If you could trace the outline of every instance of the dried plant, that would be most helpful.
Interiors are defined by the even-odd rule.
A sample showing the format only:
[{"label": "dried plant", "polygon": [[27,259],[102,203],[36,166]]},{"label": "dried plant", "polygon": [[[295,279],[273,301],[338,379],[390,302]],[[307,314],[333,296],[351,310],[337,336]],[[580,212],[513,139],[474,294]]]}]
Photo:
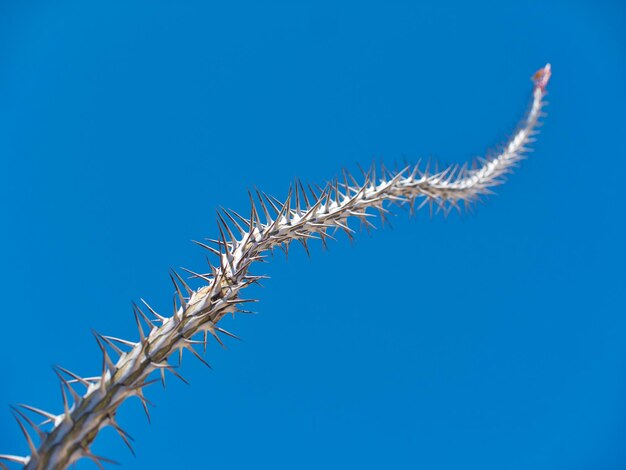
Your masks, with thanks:
[{"label": "dried plant", "polygon": [[[90,447],[100,430],[107,426],[113,427],[132,451],[129,436],[116,422],[117,409],[128,397],[138,397],[148,417],[148,401],[144,395],[145,388],[152,383],[165,380],[166,372],[184,380],[169,358],[186,350],[208,366],[195,347],[205,347],[210,337],[222,345],[220,335],[235,336],[217,325],[225,315],[246,312],[241,306],[254,301],[240,298],[241,290],[264,277],[249,273],[253,264],[264,259],[267,252],[279,246],[286,252],[292,241],[299,241],[308,253],[308,241],[319,238],[325,245],[333,230],[342,229],[350,238],[355,233],[348,222],[357,217],[366,228],[372,226],[370,209],[378,210],[384,223],[389,204],[408,205],[411,213],[426,205],[446,214],[453,209],[461,211],[491,191],[524,157],[539,125],[550,69],[549,63],[533,76],[534,86],[530,110],[509,142],[497,156],[476,161],[472,166],[453,165],[441,171],[431,171],[427,165],[422,169],[419,163],[394,172],[372,166],[359,183],[348,171],[322,188],[308,186],[308,194],[300,181],[291,186],[286,201],[281,201],[257,191],[256,198],[250,193],[250,216],[244,217],[233,211],[218,212],[219,238],[205,243],[195,242],[215,257],[207,273],[186,272],[203,283],[200,288],[193,290],[177,272],[170,273],[175,292],[174,308],[171,316],[162,315],[144,301],[133,309],[139,335],[138,342],[93,333],[102,354],[102,366],[99,376],[85,378],[58,366],[55,371],[60,379],[63,411],[56,414],[25,405],[13,408],[13,412],[30,448],[30,456],[0,455],[1,460],[20,464],[29,469],[62,469],[82,458],[90,459],[101,468],[110,459],[92,454]],[[31,438],[27,425],[38,436],[38,444]],[[34,414],[44,418],[43,424],[34,423]],[[83,387],[87,390],[81,396],[75,387]],[[7,468],[0,460],[0,467]]]}]

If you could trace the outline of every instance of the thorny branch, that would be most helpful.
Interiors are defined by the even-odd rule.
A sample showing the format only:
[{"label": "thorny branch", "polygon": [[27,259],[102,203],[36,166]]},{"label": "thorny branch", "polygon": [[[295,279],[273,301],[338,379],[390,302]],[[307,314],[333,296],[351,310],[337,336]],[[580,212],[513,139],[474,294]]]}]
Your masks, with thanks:
[{"label": "thorny branch", "polygon": [[[510,172],[523,157],[537,130],[551,71],[549,63],[533,76],[534,86],[530,110],[514,135],[498,156],[478,161],[474,167],[454,165],[441,171],[432,172],[428,166],[422,169],[419,163],[394,172],[374,167],[364,172],[361,184],[348,171],[322,188],[306,187],[299,181],[292,186],[284,202],[257,191],[256,198],[250,193],[250,215],[246,218],[233,211],[224,210],[218,214],[219,239],[196,243],[216,256],[217,261],[207,273],[188,272],[205,283],[198,290],[193,289],[173,270],[170,275],[176,292],[172,316],[163,316],[144,301],[132,307],[139,334],[139,341],[129,341],[93,332],[103,357],[101,372],[97,377],[83,378],[61,367],[55,370],[61,382],[63,412],[57,415],[24,404],[12,410],[31,450],[29,456],[0,455],[1,460],[21,464],[27,469],[62,469],[82,458],[89,458],[101,468],[110,459],[92,454],[90,447],[100,430],[107,426],[113,427],[132,451],[130,436],[116,423],[116,413],[122,402],[133,396],[139,398],[149,419],[148,400],[144,395],[145,387],[160,380],[164,383],[166,371],[184,380],[168,359],[174,354],[187,350],[208,366],[194,347],[201,344],[205,349],[209,337],[223,344],[219,334],[236,337],[217,325],[225,315],[246,312],[241,306],[254,301],[240,298],[241,290],[264,277],[249,273],[253,264],[264,259],[266,253],[276,247],[287,250],[292,241],[298,240],[308,253],[308,240],[319,239],[325,244],[331,230],[342,229],[352,238],[354,231],[349,225],[349,218],[357,218],[368,228],[372,226],[370,209],[377,210],[385,222],[388,203],[409,206],[411,213],[425,205],[447,214],[452,209],[462,210],[460,204],[468,206],[503,181],[503,176]],[[28,433],[27,426],[33,429],[39,440],[38,446]],[[36,424],[28,414],[44,418],[43,424]],[[74,389],[77,384],[86,387],[86,392],[81,395]],[[0,469],[8,467],[0,461]],[[112,354],[118,357],[114,363]]]}]

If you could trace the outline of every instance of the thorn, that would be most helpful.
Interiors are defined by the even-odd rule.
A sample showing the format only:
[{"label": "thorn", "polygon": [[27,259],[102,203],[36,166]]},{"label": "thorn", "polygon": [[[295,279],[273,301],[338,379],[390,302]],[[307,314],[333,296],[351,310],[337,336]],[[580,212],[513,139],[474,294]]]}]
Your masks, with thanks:
[{"label": "thorn", "polygon": [[299,186],[301,184],[299,179],[296,179],[295,183],[294,181],[295,193],[295,207],[296,215],[301,218],[301,214],[302,214],[300,205],[301,203],[300,193]]},{"label": "thorn", "polygon": [[138,343],[110,336],[103,336],[103,338],[123,344],[132,348],[134,348]]},{"label": "thorn", "polygon": [[333,199],[338,205],[344,197],[342,193],[339,190],[339,185],[338,178],[334,178],[334,185],[333,189],[335,194]]},{"label": "thorn", "polygon": [[301,180],[298,180],[297,183],[300,188],[300,192],[301,196],[303,199],[305,204],[305,208],[308,210],[310,209],[311,205],[306,194],[303,184]]},{"label": "thorn", "polygon": [[[153,384],[160,381],[160,379],[159,378],[155,378],[144,382],[139,386],[142,388],[144,388]],[[151,402],[150,404],[153,406],[154,406]]]},{"label": "thorn", "polygon": [[272,201],[273,198],[269,196],[265,193],[263,192],[262,194],[265,199],[267,202],[277,214],[280,212],[280,211],[276,203]]},{"label": "thorn", "polygon": [[[385,164],[381,162],[380,166],[381,174],[381,180],[384,184],[385,183],[387,182],[387,175],[388,171],[384,165]],[[391,175],[390,171],[389,174],[390,175]]]},{"label": "thorn", "polygon": [[353,234],[356,232],[346,225],[338,221],[335,221],[336,225],[342,229],[347,236],[350,242],[354,242],[355,238]]},{"label": "thorn", "polygon": [[182,285],[185,289],[187,293],[189,296],[194,292],[182,278],[175,270],[171,270],[171,272],[177,279]]},{"label": "thorn", "polygon": [[235,211],[231,209],[228,211],[237,218],[245,227],[244,226],[244,231],[250,231],[252,227],[251,226],[248,219],[247,219]]},{"label": "thorn", "polygon": [[368,177],[368,174],[359,163],[357,163],[357,167],[358,167],[364,179],[367,181]]},{"label": "thorn", "polygon": [[153,321],[149,318],[147,316],[140,308],[135,302],[132,302],[132,308],[136,310],[137,312],[143,319],[150,328],[150,333],[155,327]]},{"label": "thorn", "polygon": [[215,330],[216,330],[231,337],[240,341],[241,341],[241,338],[237,336],[232,333],[228,332],[228,331],[217,326],[214,326]]},{"label": "thorn", "polygon": [[286,219],[288,225],[291,225],[291,219],[292,215],[291,206],[293,195],[293,185],[289,186],[288,194],[286,198],[285,203],[283,203],[284,214],[283,215]]},{"label": "thorn", "polygon": [[164,323],[166,320],[166,318],[157,313],[143,298],[140,298],[141,301],[150,311],[161,323]]},{"label": "thorn", "polygon": [[248,193],[250,201],[250,216],[249,223],[251,232],[253,231],[253,227],[262,225],[261,224],[260,219],[259,220],[258,214],[252,193],[248,189]]},{"label": "thorn", "polygon": [[110,417],[110,422],[111,426],[115,429],[118,434],[123,440],[126,445],[129,449],[133,456],[137,457],[136,456],[135,452],[132,446],[130,441],[135,441],[132,437],[115,422],[114,418]]},{"label": "thorn", "polygon": [[151,420],[145,397],[141,396],[140,399],[142,406],[142,407],[147,418],[149,424],[151,424]]},{"label": "thorn", "polygon": [[329,205],[330,205],[332,189],[333,187],[331,181],[324,189],[321,196],[324,200],[323,205],[325,209],[325,213],[328,214],[330,211]]},{"label": "thorn", "polygon": [[181,267],[179,268],[190,274],[194,277],[199,278],[205,281],[210,284],[214,281],[213,280],[206,276],[195,272],[183,267]]},{"label": "thorn", "polygon": [[160,379],[162,386],[165,391],[166,387],[165,374],[165,369],[161,368],[160,370],[159,368],[160,375]]},{"label": "thorn", "polygon": [[279,225],[281,220],[285,215],[285,213],[288,213],[289,208],[290,204],[290,200],[292,196],[292,188],[290,187],[286,202],[283,204],[279,211],[277,211],[277,215],[276,219],[272,225],[272,229],[270,230],[274,230],[277,229]]},{"label": "thorn", "polygon": [[218,221],[223,225],[231,240],[234,246],[235,243],[236,245],[237,240],[235,236],[230,228],[228,224],[220,212],[221,211],[217,211],[216,213],[218,218]]},{"label": "thorn", "polygon": [[413,167],[413,169],[408,177],[412,180],[418,179],[416,177],[421,174],[420,169],[422,159],[420,157],[417,162]]},{"label": "thorn", "polygon": [[230,244],[226,243],[221,240],[212,239],[208,238],[205,238],[205,240],[215,244],[219,249],[223,249],[222,248],[228,249],[230,246]]},{"label": "thorn", "polygon": [[257,189],[255,189],[256,193],[262,209],[266,218],[266,223],[269,224],[273,221],[268,211],[260,191]]},{"label": "thorn", "polygon": [[102,353],[103,357],[102,371],[101,384],[105,384],[105,377],[107,369],[111,371],[116,371],[116,366],[112,361],[108,353],[99,333],[92,329],[92,333]]},{"label": "thorn", "polygon": [[29,417],[20,410],[12,406],[11,408],[13,412],[18,414],[21,418],[25,420],[30,427],[36,432],[39,439],[41,442],[46,436],[48,434],[41,430],[39,426],[32,421]]},{"label": "thorn", "polygon": [[[207,329],[216,340],[222,347],[222,348],[227,349],[225,345],[216,333],[215,330],[215,325],[212,321],[208,321],[210,322],[207,322]],[[206,329],[205,332],[206,334]]]},{"label": "thorn", "polygon": [[135,392],[135,396],[136,396],[140,399],[143,409],[148,421],[148,423],[151,423],[151,420],[149,412],[147,405],[149,404],[152,406],[154,405],[143,395],[143,391],[142,387],[146,385],[145,383],[140,385],[136,388]]},{"label": "thorn", "polygon": [[382,207],[382,206],[377,208],[378,211],[380,215],[381,221],[381,226],[384,227],[386,223],[389,227],[389,228],[393,229],[393,227],[388,218],[386,214],[387,211]]},{"label": "thorn", "polygon": [[[225,267],[222,265],[224,257],[225,256],[229,266],[231,273],[234,273],[234,267],[232,263],[232,255],[228,249],[224,249],[224,256],[222,256],[220,256],[220,264],[223,272],[225,272]],[[220,218],[219,217],[217,223],[221,238],[225,246],[226,244],[226,237],[220,222]]]},{"label": "thorn", "polygon": [[330,186],[330,183],[327,182],[324,188],[320,187],[318,184],[314,183],[313,184],[317,191],[321,193],[321,196],[319,197],[323,197],[324,190],[329,186]]},{"label": "thorn", "polygon": [[212,367],[205,359],[200,356],[198,352],[194,349],[192,345],[190,345],[192,344],[188,345],[187,349],[192,352],[197,359],[201,361],[204,365],[210,369],[212,369]]},{"label": "thorn", "polygon": [[264,288],[263,284],[261,284],[260,279],[263,279],[267,277],[263,276],[250,276],[252,277],[248,277],[241,283],[240,284],[239,288],[241,289],[247,287],[252,284],[256,284],[260,287]]},{"label": "thorn", "polygon": [[104,462],[115,465],[120,465],[118,462],[104,457],[93,454],[89,449],[83,448],[82,452],[85,457],[91,460],[102,470],[106,470],[102,463]]},{"label": "thorn", "polygon": [[301,237],[297,238],[298,242],[300,242],[304,249],[309,259],[311,258],[311,255],[307,244],[307,240],[304,238],[299,238]]},{"label": "thorn", "polygon": [[100,334],[94,330],[93,329],[93,333],[97,335],[104,342],[110,347],[120,356],[125,353],[118,347],[106,336]]},{"label": "thorn", "polygon": [[166,369],[179,379],[187,385],[190,385],[189,382],[172,367],[169,367],[171,368]]},{"label": "thorn", "polygon": [[197,241],[195,240],[191,240],[192,242],[205,249],[209,251],[215,255],[220,256],[221,254],[221,252],[216,249],[205,244]]},{"label": "thorn", "polygon": [[352,183],[352,187],[353,186],[351,189],[358,192],[358,189],[355,188],[361,188],[362,185],[357,182],[357,181],[352,174],[353,173],[347,172],[347,177],[348,177]]},{"label": "thorn", "polygon": [[137,312],[134,308],[133,311],[140,338],[139,342],[143,345],[145,342],[146,337],[145,336],[139,317]]},{"label": "thorn", "polygon": [[[30,460],[29,457],[16,456],[14,455],[0,454],[0,460],[4,460],[9,462],[18,463],[24,465],[28,464],[29,460]],[[8,467],[3,464],[0,464],[4,468],[8,470]]]},{"label": "thorn", "polygon": [[173,300],[173,309],[172,318],[175,323],[177,322],[178,318],[177,314],[178,312],[178,305],[176,299],[176,294],[174,294],[172,298]]},{"label": "thorn", "polygon": [[350,194],[351,186],[348,181],[348,174],[349,174],[346,168],[342,168],[343,183],[345,194],[344,198],[350,198]]},{"label": "thorn", "polygon": [[375,185],[373,186],[377,186],[376,166],[376,164],[375,160],[373,160],[368,174],[371,175],[370,180]]},{"label": "thorn", "polygon": [[86,387],[89,388],[91,384],[88,381],[74,373],[62,367],[57,365],[56,368],[60,371],[70,376],[75,379]]},{"label": "thorn", "polygon": [[430,174],[430,168],[432,161],[431,157],[430,156],[426,162],[425,168],[422,174],[422,177],[425,179],[429,179],[431,175]]},{"label": "thorn", "polygon": [[180,305],[181,305],[184,310],[187,306],[187,302],[179,286],[174,277],[176,273],[171,269],[170,268],[169,274],[171,281],[173,284],[175,288],[176,293],[178,296]]},{"label": "thorn", "polygon": [[318,210],[321,206],[323,202],[326,195],[325,193],[328,188],[327,186],[322,192],[319,197],[316,197],[316,201],[314,205],[308,210],[309,213],[313,213]]},{"label": "thorn", "polygon": [[57,419],[57,415],[44,411],[28,405],[23,404],[19,404],[17,405],[23,408],[53,421]]},{"label": "thorn", "polygon": [[313,200],[317,201],[319,198],[318,196],[313,189],[310,184],[307,184],[307,187],[309,191],[313,198]]},{"label": "thorn", "polygon": [[61,392],[62,396],[64,410],[64,414],[65,418],[71,420],[69,405],[67,397],[63,383],[60,383]]},{"label": "thorn", "polygon": [[31,437],[26,429],[24,425],[19,418],[17,410],[12,409],[13,415],[19,426],[23,434],[27,441],[28,446],[32,456],[38,458],[38,454],[37,449]]},{"label": "thorn", "polygon": [[254,303],[258,302],[258,299],[229,299],[231,300],[226,300],[225,303],[229,305],[236,305],[242,303]]},{"label": "thorn", "polygon": [[180,346],[178,349],[178,366],[179,368],[182,364],[183,354],[183,346]]},{"label": "thorn", "polygon": [[287,242],[279,244],[279,248],[284,252],[285,256],[285,259],[288,260],[288,253],[289,243]]},{"label": "thorn", "polygon": [[[240,235],[244,235],[247,231],[243,228],[241,226],[228,210],[222,208],[223,213],[228,217],[231,222],[236,228],[239,231]],[[240,216],[236,212],[232,211],[236,215],[243,220],[243,223],[247,224],[247,221]]]}]

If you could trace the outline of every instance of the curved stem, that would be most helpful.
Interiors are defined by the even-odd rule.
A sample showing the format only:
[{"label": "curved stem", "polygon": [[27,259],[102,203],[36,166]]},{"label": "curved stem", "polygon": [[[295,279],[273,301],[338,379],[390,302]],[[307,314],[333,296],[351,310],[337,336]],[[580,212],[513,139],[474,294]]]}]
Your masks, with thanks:
[{"label": "curved stem", "polygon": [[[64,405],[63,413],[56,415],[25,406],[29,411],[45,416],[52,427],[47,432],[36,426],[19,410],[18,422],[27,435],[21,420],[25,420],[35,428],[41,438],[37,448],[30,439],[31,455],[24,457],[3,455],[0,459],[23,464],[28,469],[61,469],[82,458],[90,458],[101,467],[108,459],[93,455],[89,449],[100,430],[107,426],[114,427],[130,447],[126,434],[116,423],[115,417],[120,404],[130,397],[138,397],[147,413],[148,400],[144,397],[144,388],[155,381],[149,378],[156,371],[164,382],[166,371],[182,378],[169,360],[172,355],[187,349],[203,361],[193,346],[206,343],[209,336],[221,343],[220,334],[231,335],[217,325],[227,313],[235,314],[246,301],[239,296],[241,291],[262,277],[249,274],[250,266],[264,258],[264,253],[278,246],[286,250],[292,241],[299,240],[307,250],[307,240],[319,237],[324,243],[331,230],[341,229],[352,237],[349,219],[357,217],[368,227],[372,209],[378,210],[384,218],[388,203],[413,205],[416,200],[436,206],[446,212],[461,202],[469,204],[501,182],[501,177],[510,172],[522,158],[538,125],[550,71],[549,64],[534,76],[535,83],[530,110],[515,134],[499,155],[482,161],[479,167],[471,170],[456,165],[435,173],[420,169],[419,164],[396,172],[383,171],[377,178],[374,166],[365,176],[361,184],[346,173],[342,182],[335,180],[320,191],[310,190],[311,199],[306,193],[302,184],[298,182],[292,188],[286,201],[281,202],[259,193],[257,203],[251,198],[251,212],[248,219],[228,210],[218,215],[219,239],[212,242],[214,246],[198,243],[216,255],[218,261],[207,274],[191,273],[205,282],[202,287],[193,290],[175,272],[171,275],[178,297],[171,317],[164,317],[149,306],[134,308],[140,339],[135,342],[94,334],[104,356],[99,377],[82,378],[60,368],[56,371],[60,378]],[[88,389],[80,396],[74,388],[78,382]],[[120,356],[114,364],[109,351],[113,351]],[[73,399],[71,406],[67,397],[68,392]]]}]

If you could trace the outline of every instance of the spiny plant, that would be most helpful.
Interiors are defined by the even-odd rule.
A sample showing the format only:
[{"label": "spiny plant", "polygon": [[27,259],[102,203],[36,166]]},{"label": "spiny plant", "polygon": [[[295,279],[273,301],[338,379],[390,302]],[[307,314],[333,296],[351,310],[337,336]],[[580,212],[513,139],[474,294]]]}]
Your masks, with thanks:
[{"label": "spiny plant", "polygon": [[[265,277],[250,273],[253,264],[263,261],[267,253],[280,246],[287,254],[291,242],[298,240],[309,254],[308,241],[319,238],[325,246],[333,231],[343,230],[351,239],[355,233],[348,222],[356,217],[368,229],[373,226],[371,210],[378,210],[384,224],[389,204],[409,207],[411,213],[425,205],[447,214],[454,209],[468,208],[483,195],[487,195],[524,157],[539,125],[551,71],[549,63],[532,77],[534,84],[530,109],[513,136],[498,155],[475,161],[473,165],[452,165],[439,172],[417,164],[394,172],[374,165],[358,181],[346,171],[323,188],[308,186],[308,194],[300,180],[292,185],[284,202],[258,191],[250,195],[250,213],[248,218],[228,209],[218,212],[219,238],[197,243],[214,257],[205,274],[184,270],[203,285],[192,289],[179,273],[171,270],[170,277],[175,290],[172,316],[164,316],[142,299],[142,305],[133,304],[134,318],[138,329],[139,341],[131,341],[93,332],[102,354],[102,366],[98,377],[82,377],[62,367],[54,369],[60,380],[63,411],[57,415],[25,404],[12,409],[30,450],[29,456],[0,455],[0,468],[9,468],[1,461],[21,464],[27,469],[62,469],[83,458],[91,459],[99,468],[112,460],[93,454],[90,447],[100,431],[107,426],[113,427],[131,450],[130,435],[115,421],[120,404],[130,397],[138,397],[149,420],[148,403],[143,390],[158,380],[165,384],[166,372],[184,381],[178,370],[183,351],[188,351],[208,366],[196,348],[205,347],[210,338],[223,345],[220,335],[236,336],[217,325],[226,314],[248,313],[242,306],[257,300],[241,298],[241,290]],[[26,427],[31,427],[38,438],[37,445]],[[170,357],[179,355],[178,365],[171,364]],[[44,419],[42,423],[34,422],[35,416]],[[84,393],[78,393],[76,387],[85,387]]]}]

